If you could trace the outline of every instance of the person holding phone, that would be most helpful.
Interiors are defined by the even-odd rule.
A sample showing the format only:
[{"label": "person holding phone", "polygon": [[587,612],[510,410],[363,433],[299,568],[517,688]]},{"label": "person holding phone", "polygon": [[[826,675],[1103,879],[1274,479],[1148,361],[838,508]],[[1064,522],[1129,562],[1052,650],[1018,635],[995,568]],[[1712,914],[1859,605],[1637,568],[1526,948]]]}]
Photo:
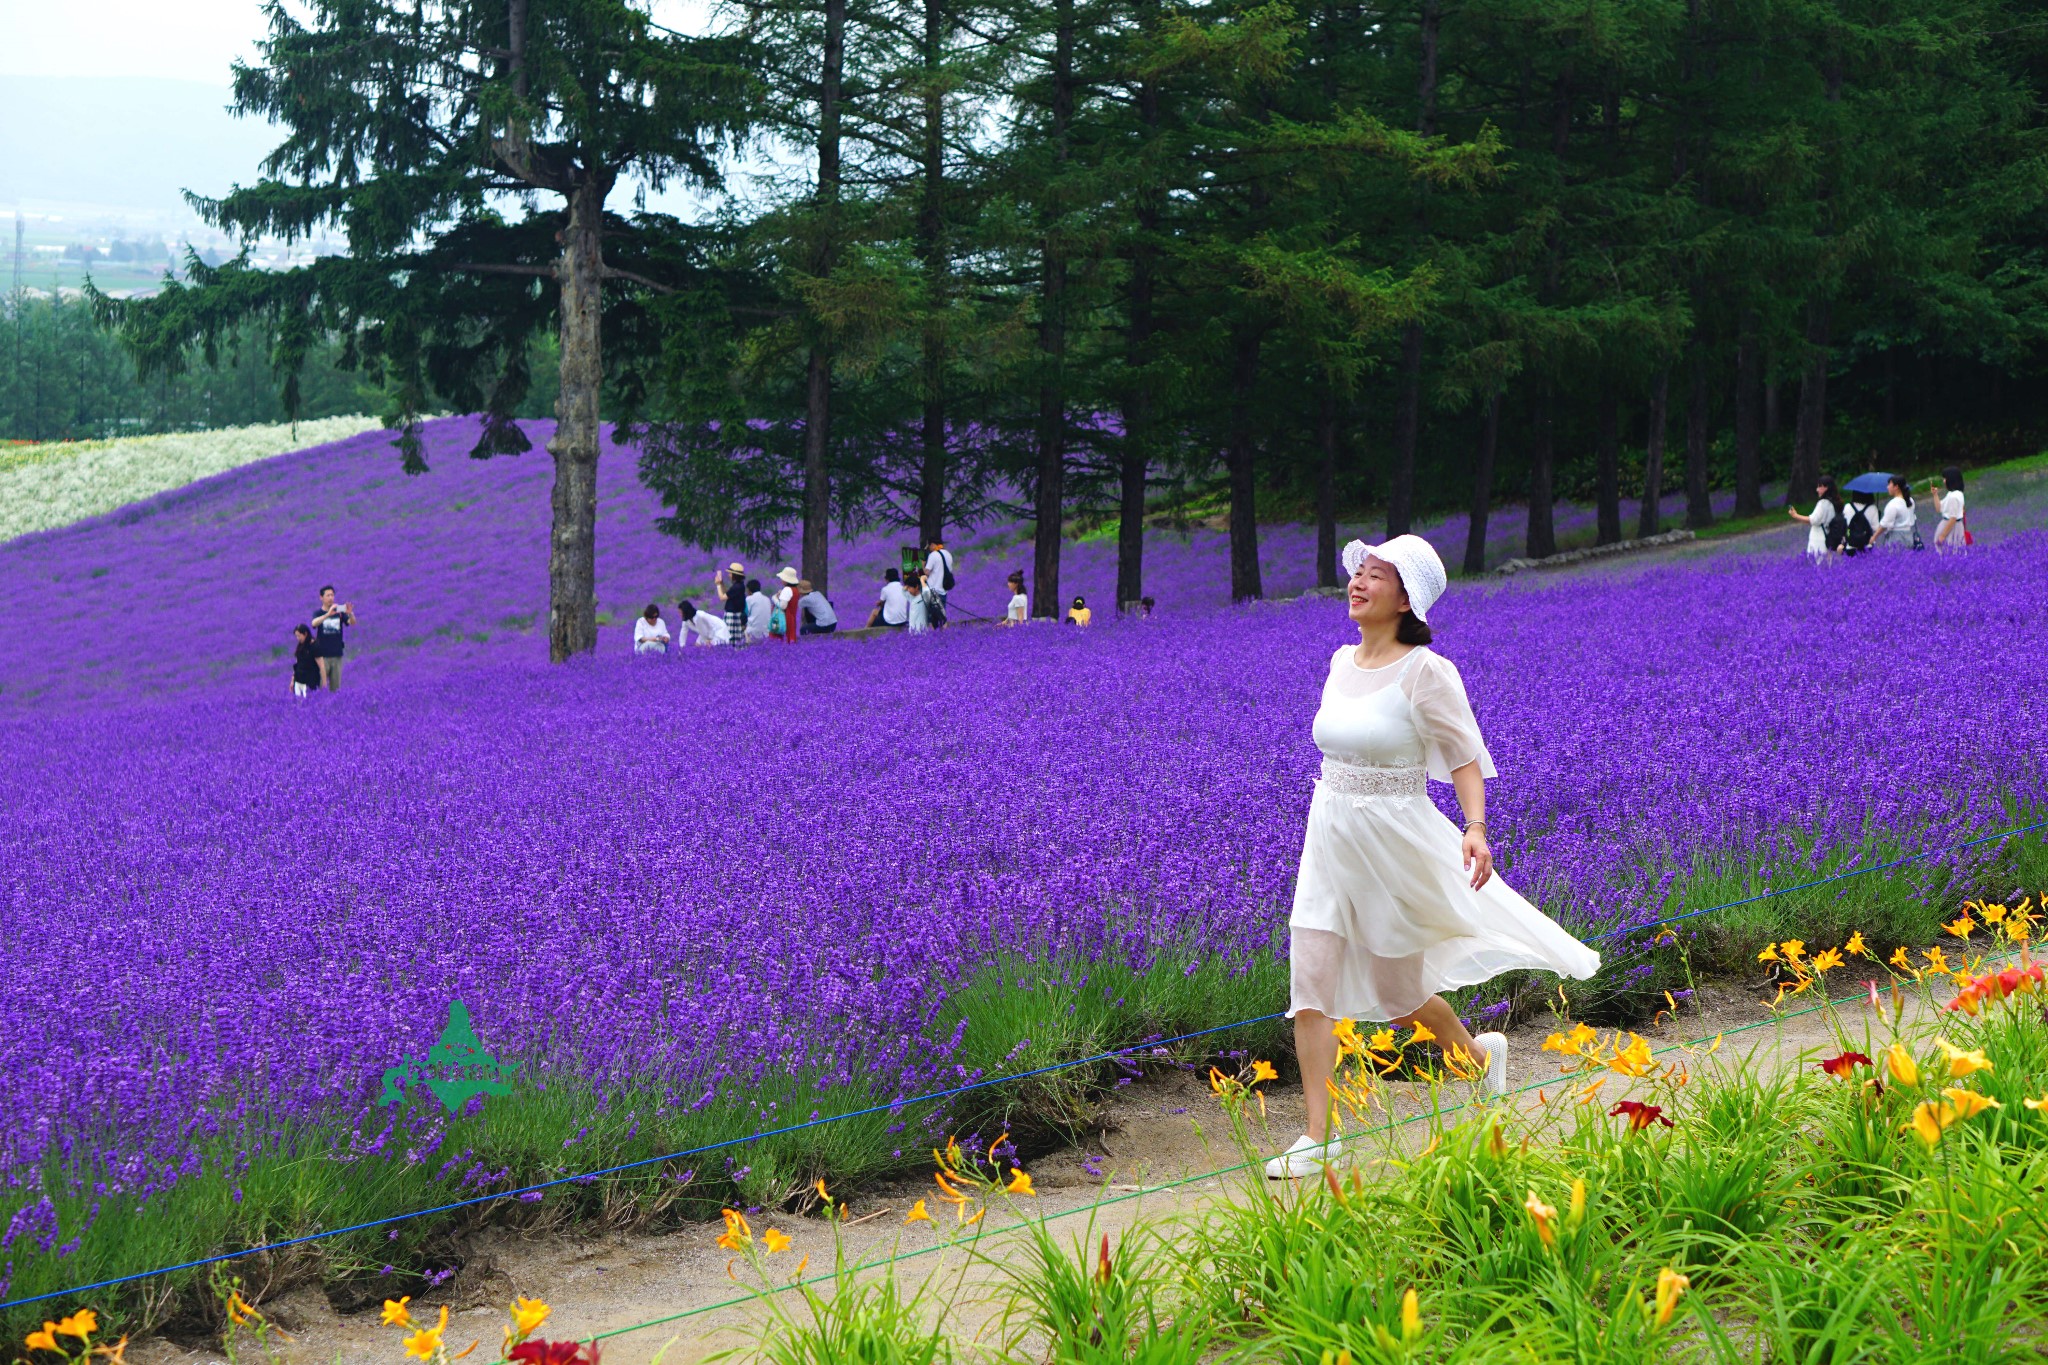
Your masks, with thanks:
[{"label": "person holding phone", "polygon": [[337,602],[335,588],[330,584],[320,589],[318,610],[311,623],[314,637],[321,681],[326,691],[339,691],[345,647],[345,631],[358,623],[350,604]]}]

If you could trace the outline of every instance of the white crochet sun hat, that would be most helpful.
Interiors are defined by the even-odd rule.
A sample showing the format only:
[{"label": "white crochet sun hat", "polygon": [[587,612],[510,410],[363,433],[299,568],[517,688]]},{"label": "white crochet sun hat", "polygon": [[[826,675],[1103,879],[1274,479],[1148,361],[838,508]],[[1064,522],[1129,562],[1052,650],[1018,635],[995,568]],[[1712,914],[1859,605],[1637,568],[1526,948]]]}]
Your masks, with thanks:
[{"label": "white crochet sun hat", "polygon": [[1394,567],[1409,598],[1410,609],[1418,619],[1427,622],[1427,611],[1441,596],[1447,585],[1447,573],[1439,554],[1427,540],[1412,534],[1402,534],[1370,548],[1357,539],[1349,542],[1343,550],[1342,561],[1348,575],[1355,575],[1368,555]]}]

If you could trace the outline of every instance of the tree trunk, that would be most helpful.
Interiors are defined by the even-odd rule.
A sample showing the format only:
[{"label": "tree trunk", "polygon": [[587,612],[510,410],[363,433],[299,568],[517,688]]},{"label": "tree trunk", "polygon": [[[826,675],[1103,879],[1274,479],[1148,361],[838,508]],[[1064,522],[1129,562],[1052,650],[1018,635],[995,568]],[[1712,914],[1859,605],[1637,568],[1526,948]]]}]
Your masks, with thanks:
[{"label": "tree trunk", "polygon": [[[1063,243],[1055,239],[1061,204],[1049,201],[1043,213],[1042,262],[1039,343],[1042,371],[1039,389],[1037,484],[1035,506],[1033,615],[1057,621],[1061,611],[1060,574],[1064,511],[1065,425],[1064,367],[1066,347],[1065,310],[1066,263]],[[1051,109],[1055,167],[1050,197],[1056,200],[1063,192],[1074,104],[1073,73],[1075,33],[1074,0],[1056,0]]]},{"label": "tree trunk", "polygon": [[[1413,525],[1416,452],[1419,439],[1421,375],[1424,333],[1420,322],[1410,322],[1402,332],[1400,387],[1397,403],[1394,448],[1388,501],[1387,528],[1389,536],[1408,533]],[[1434,133],[1438,80],[1438,59],[1441,10],[1439,0],[1424,0],[1421,8],[1417,131],[1426,138]],[[1427,198],[1417,213],[1417,231],[1427,230]]]},{"label": "tree trunk", "polygon": [[1767,438],[1778,434],[1781,428],[1779,393],[1779,385],[1774,382],[1765,382],[1763,389],[1763,433]]},{"label": "tree trunk", "polygon": [[1477,574],[1485,571],[1487,529],[1496,458],[1502,395],[1496,392],[1488,401],[1475,462],[1467,543],[1463,566],[1467,573]]},{"label": "tree trunk", "polygon": [[1250,405],[1256,389],[1262,336],[1253,326],[1241,324],[1236,330],[1231,403],[1231,429],[1227,457],[1231,503],[1229,517],[1231,600],[1241,602],[1262,597],[1255,496],[1256,455]]},{"label": "tree trunk", "polygon": [[1529,478],[1529,505],[1525,552],[1528,558],[1544,558],[1556,552],[1554,521],[1554,395],[1547,381],[1540,390],[1532,433]]},{"label": "tree trunk", "polygon": [[1692,530],[1711,526],[1713,519],[1708,482],[1709,394],[1707,356],[1704,346],[1696,346],[1693,353],[1691,393],[1688,406],[1685,481],[1687,504],[1686,526]]},{"label": "tree trunk", "polygon": [[1326,379],[1320,391],[1317,427],[1318,453],[1316,500],[1317,544],[1315,564],[1317,587],[1336,587],[1341,583],[1337,541],[1336,506],[1336,476],[1339,459],[1339,400],[1334,388]]},{"label": "tree trunk", "polygon": [[[1155,243],[1162,211],[1161,197],[1150,184],[1136,198],[1137,235],[1129,250],[1127,364],[1135,379],[1123,400],[1124,433],[1119,468],[1119,508],[1117,606],[1120,611],[1143,597],[1144,519],[1153,435],[1154,405],[1152,370],[1157,256]],[[1148,148],[1157,137],[1161,120],[1160,91],[1156,80],[1140,79],[1136,96],[1139,119]],[[1142,31],[1149,35],[1157,23],[1157,5],[1140,5]]]},{"label": "tree trunk", "polygon": [[1596,462],[1597,544],[1617,543],[1622,539],[1619,485],[1619,395],[1610,383],[1603,393],[1599,402]]},{"label": "tree trunk", "polygon": [[924,0],[924,29],[921,50],[923,89],[922,197],[916,234],[927,287],[927,315],[922,338],[921,374],[924,393],[919,482],[919,546],[943,539],[949,476],[945,392],[946,337],[941,317],[947,302],[950,264],[944,228],[944,101],[940,78],[946,27],[943,0]]},{"label": "tree trunk", "polygon": [[1760,348],[1756,337],[1757,319],[1755,313],[1744,313],[1737,355],[1734,413],[1735,459],[1735,517],[1754,517],[1764,512],[1761,497],[1761,439],[1759,419],[1760,379]]},{"label": "tree trunk", "polygon": [[1822,468],[1829,355],[1831,310],[1828,300],[1816,300],[1809,305],[1806,333],[1810,354],[1800,381],[1790,479],[1787,492],[1788,501],[1810,497],[1812,489],[1818,484]]},{"label": "tree trunk", "polygon": [[1387,534],[1391,536],[1409,533],[1413,519],[1415,460],[1418,439],[1423,332],[1420,323],[1411,323],[1402,331],[1401,384],[1396,415],[1394,447],[1387,515]]},{"label": "tree trunk", "polygon": [[603,206],[607,185],[596,178],[579,182],[568,196],[568,221],[563,231],[563,252],[558,264],[560,343],[560,389],[557,406],[557,428],[548,445],[556,469],[551,499],[549,638],[550,661],[559,662],[596,648],[595,532],[602,376],[601,315]]},{"label": "tree trunk", "polygon": [[[802,533],[803,574],[819,592],[828,592],[830,487],[827,457],[831,414],[832,362],[829,348],[819,340],[810,349],[807,378]],[[846,0],[825,0],[822,61],[820,78],[817,201],[827,216],[817,273],[822,276],[831,273],[836,253],[836,207],[839,196],[841,148],[840,105],[846,14]]]},{"label": "tree trunk", "polygon": [[1661,532],[1661,505],[1668,420],[1669,370],[1659,373],[1653,384],[1646,424],[1646,454],[1643,499],[1639,514],[1638,535],[1645,538]]}]

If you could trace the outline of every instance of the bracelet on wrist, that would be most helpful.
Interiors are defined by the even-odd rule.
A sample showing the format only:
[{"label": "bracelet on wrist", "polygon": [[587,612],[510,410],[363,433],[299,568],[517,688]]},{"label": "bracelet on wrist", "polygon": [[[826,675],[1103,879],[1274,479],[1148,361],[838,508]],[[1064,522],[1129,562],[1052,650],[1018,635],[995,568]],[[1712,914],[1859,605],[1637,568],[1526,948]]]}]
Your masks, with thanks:
[{"label": "bracelet on wrist", "polygon": [[1463,827],[1466,832],[1468,832],[1475,827],[1484,829],[1488,825],[1484,817],[1476,819],[1468,820]]}]

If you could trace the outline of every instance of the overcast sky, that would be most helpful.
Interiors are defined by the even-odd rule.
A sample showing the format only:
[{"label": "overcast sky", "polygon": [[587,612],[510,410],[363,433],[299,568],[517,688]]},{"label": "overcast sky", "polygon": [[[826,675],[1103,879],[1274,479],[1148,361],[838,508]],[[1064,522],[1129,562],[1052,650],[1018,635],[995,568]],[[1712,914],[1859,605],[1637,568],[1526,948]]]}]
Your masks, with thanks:
[{"label": "overcast sky", "polygon": [[[253,55],[253,43],[264,31],[262,7],[256,0],[0,0],[0,74],[55,76],[152,76],[227,85],[231,61]],[[657,0],[654,12],[663,23],[688,31],[706,23],[708,0]]]}]

